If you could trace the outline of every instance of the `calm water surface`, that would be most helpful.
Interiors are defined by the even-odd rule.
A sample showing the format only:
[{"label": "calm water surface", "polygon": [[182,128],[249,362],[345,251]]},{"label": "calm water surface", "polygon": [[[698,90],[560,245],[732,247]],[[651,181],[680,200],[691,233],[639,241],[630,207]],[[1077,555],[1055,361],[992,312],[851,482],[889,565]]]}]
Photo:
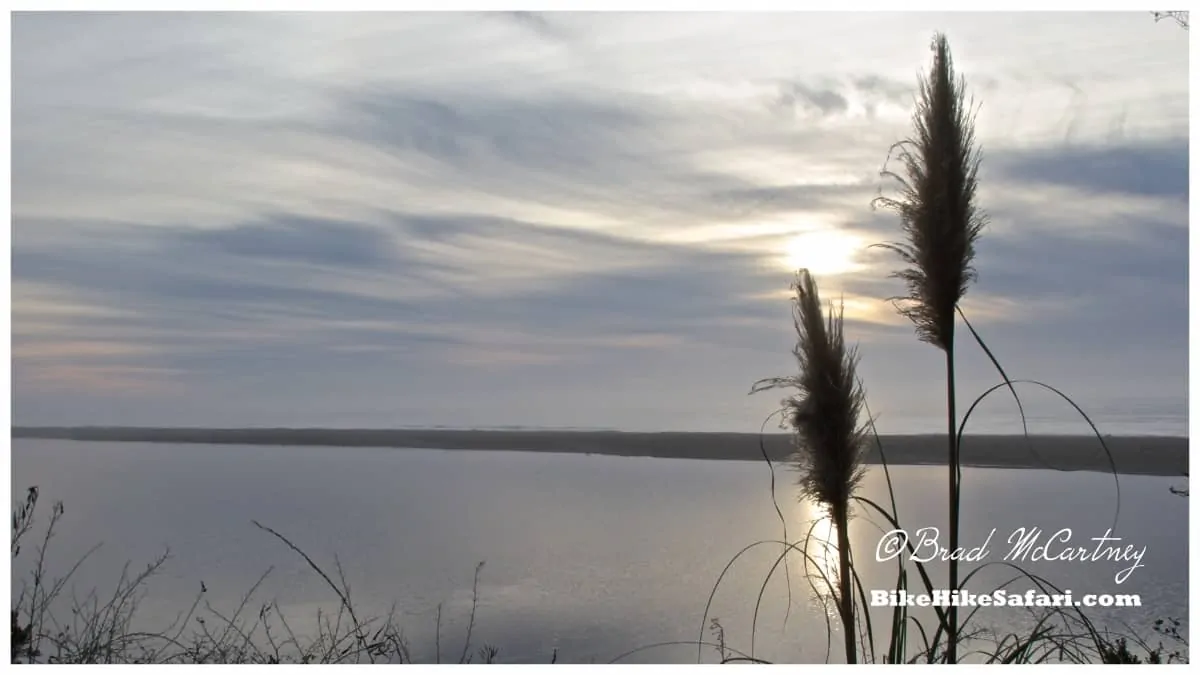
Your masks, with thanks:
[{"label": "calm water surface", "polygon": [[[394,600],[417,659],[432,660],[437,610],[441,604],[443,658],[457,660],[470,608],[474,566],[484,560],[473,645],[495,644],[506,661],[546,662],[557,648],[559,662],[605,662],[641,645],[713,637],[702,621],[706,602],[724,566],[746,545],[784,536],[770,493],[771,476],[765,463],[522,453],[346,448],[95,443],[16,439],[12,445],[14,499],[29,485],[40,485],[45,506],[61,498],[67,511],[52,548],[53,574],[98,542],[104,544],[77,576],[76,589],[111,589],[126,561],[141,565],[169,546],[173,559],[151,585],[139,621],[151,628],[187,609],[203,580],[214,608],[230,613],[261,574],[273,566],[253,605],[274,599],[291,616],[313,616],[317,608],[336,609],[336,598],[294,553],[250,523],[254,519],[286,535],[329,570],[340,559],[361,614],[385,613]],[[1142,608],[1112,608],[1098,615],[1115,627],[1125,622],[1145,633],[1158,617],[1187,618],[1187,500],[1168,493],[1174,478],[1122,476],[1119,520],[1113,535],[1146,551],[1141,567],[1119,586],[1112,577],[1129,562],[1025,562],[1027,568],[1074,592],[1141,593]],[[995,527],[988,562],[999,562],[1010,549],[1004,540],[1017,527],[1071,528],[1077,543],[1102,535],[1113,523],[1117,501],[1113,477],[1099,473],[964,469],[963,544],[977,547]],[[802,578],[803,562],[790,562],[791,607],[783,571],[768,582],[753,641],[755,656],[775,661],[826,661],[826,624],[822,608]],[[754,602],[781,547],[761,544],[738,559],[717,590],[709,617],[718,617],[730,646],[749,652]],[[945,472],[937,467],[893,467],[892,471],[902,523],[909,529],[945,525]],[[860,510],[851,535],[867,589],[894,586],[895,566],[872,561],[882,531]],[[819,514],[797,500],[791,473],[779,470],[777,498],[794,541]],[[639,651],[627,662],[696,661],[697,647],[675,645]],[[981,622],[1001,630],[1029,621],[1023,609],[999,608],[981,612]],[[881,470],[872,468],[864,493],[880,502],[888,497]],[[977,590],[989,590],[1012,576],[996,566],[978,576]],[[20,558],[14,564],[14,591],[24,566]],[[840,638],[834,634],[831,660],[836,660]]]}]

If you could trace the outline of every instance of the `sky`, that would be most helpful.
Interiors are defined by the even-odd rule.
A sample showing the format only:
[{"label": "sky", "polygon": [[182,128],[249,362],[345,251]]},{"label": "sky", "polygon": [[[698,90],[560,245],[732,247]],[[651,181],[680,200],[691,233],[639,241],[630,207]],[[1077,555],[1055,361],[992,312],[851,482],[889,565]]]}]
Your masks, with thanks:
[{"label": "sky", "polygon": [[[847,337],[858,345],[869,406],[883,434],[943,431],[943,359],[886,300],[903,291],[894,256],[870,245],[900,238],[898,217],[870,204],[896,187],[880,175],[892,145],[909,135],[917,75],[930,67],[930,37],[943,30],[975,104],[982,153],[979,204],[988,216],[963,310],[1013,378],[1037,378],[1072,396],[1105,433],[1187,434],[1188,31],[1144,13],[668,14],[499,12],[486,14],[17,14],[12,21],[12,365],[14,425],[469,427],[513,426],[757,432],[785,393],[747,394],[756,380],[795,372],[789,285],[798,266],[812,269],[825,299],[844,302]],[[1070,405],[1034,388],[1021,388],[1033,432],[1087,432]],[[1000,377],[961,327],[958,363],[960,412]],[[967,430],[1019,433],[1015,404],[1001,392],[984,399]]]}]

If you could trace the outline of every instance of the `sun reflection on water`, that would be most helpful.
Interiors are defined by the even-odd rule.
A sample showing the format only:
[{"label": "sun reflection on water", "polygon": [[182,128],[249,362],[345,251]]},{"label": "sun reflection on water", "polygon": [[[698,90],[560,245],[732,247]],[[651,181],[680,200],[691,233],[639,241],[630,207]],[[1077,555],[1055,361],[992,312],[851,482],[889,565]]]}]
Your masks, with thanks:
[{"label": "sun reflection on water", "polygon": [[800,529],[796,542],[805,555],[794,557],[792,569],[807,580],[808,590],[815,591],[814,604],[824,606],[824,610],[832,619],[838,615],[834,600],[834,593],[839,583],[839,556],[837,536],[832,519],[825,507],[807,500],[798,502]]}]

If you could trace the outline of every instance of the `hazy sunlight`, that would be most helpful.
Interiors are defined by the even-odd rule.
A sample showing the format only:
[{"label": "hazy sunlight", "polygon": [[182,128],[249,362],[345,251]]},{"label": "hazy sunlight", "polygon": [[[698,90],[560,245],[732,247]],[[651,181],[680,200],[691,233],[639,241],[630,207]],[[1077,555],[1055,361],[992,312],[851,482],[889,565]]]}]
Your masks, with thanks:
[{"label": "hazy sunlight", "polygon": [[805,268],[815,275],[833,275],[842,274],[857,270],[862,266],[854,261],[862,246],[860,238],[830,229],[825,229],[796,235],[787,241],[783,262],[791,270]]}]

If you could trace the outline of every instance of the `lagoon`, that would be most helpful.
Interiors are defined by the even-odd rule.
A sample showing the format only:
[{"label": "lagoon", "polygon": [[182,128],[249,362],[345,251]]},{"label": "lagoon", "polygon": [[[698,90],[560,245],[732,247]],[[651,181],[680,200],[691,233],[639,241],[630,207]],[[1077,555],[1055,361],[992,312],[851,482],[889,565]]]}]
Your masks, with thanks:
[{"label": "lagoon", "polygon": [[[800,539],[820,514],[797,499],[791,473],[777,466],[772,501],[772,474],[765,462],[518,452],[347,447],[174,444],[13,439],[12,484],[15,499],[30,485],[39,485],[44,502],[65,501],[65,515],[51,548],[52,573],[60,573],[95,543],[104,543],[74,578],[78,590],[111,588],[126,561],[140,566],[168,547],[173,558],[150,585],[137,620],[152,629],[187,609],[203,582],[210,604],[230,613],[263,572],[272,569],[254,596],[257,603],[273,600],[296,619],[335,608],[338,600],[294,552],[252,524],[253,519],[287,536],[328,570],[339,560],[361,613],[386,613],[394,601],[416,659],[433,662],[440,605],[442,660],[458,660],[470,613],[475,566],[482,560],[472,645],[495,644],[502,662],[607,662],[632,649],[658,643],[714,638],[704,609],[724,566],[749,544],[783,538],[785,522],[788,540]],[[999,563],[1010,548],[998,542],[1020,528],[1040,528],[1048,535],[1067,528],[1081,541],[1111,533],[1146,552],[1138,568],[1119,584],[1114,577],[1130,563],[1114,560],[1026,560],[1020,564],[1075,593],[1138,593],[1141,607],[1095,608],[1094,614],[1113,627],[1129,626],[1154,638],[1149,626],[1158,618],[1187,618],[1187,500],[1169,492],[1181,478],[1121,475],[1119,508],[1113,475],[1088,471],[964,468],[963,546],[979,546],[994,529],[989,562]],[[839,659],[836,633],[827,657],[826,612],[814,597],[798,557],[767,583],[755,625],[755,602],[781,547],[762,543],[743,554],[729,569],[714,595],[708,618],[717,618],[729,646],[774,662],[819,662]],[[945,469],[934,466],[891,467],[901,523],[909,530],[945,525]],[[690,645],[665,645],[636,652],[622,662],[716,661],[716,650]],[[860,508],[851,530],[856,559],[872,558],[889,525]],[[895,562],[859,562],[866,589],[894,588]],[[980,611],[980,622],[1003,631],[1029,622],[1024,609],[1005,607]],[[888,494],[881,467],[870,467],[863,494],[884,503]],[[972,588],[986,592],[1012,575],[998,563],[977,576]],[[15,593],[27,555],[13,562]],[[818,545],[809,552],[818,560],[827,555]]]}]

